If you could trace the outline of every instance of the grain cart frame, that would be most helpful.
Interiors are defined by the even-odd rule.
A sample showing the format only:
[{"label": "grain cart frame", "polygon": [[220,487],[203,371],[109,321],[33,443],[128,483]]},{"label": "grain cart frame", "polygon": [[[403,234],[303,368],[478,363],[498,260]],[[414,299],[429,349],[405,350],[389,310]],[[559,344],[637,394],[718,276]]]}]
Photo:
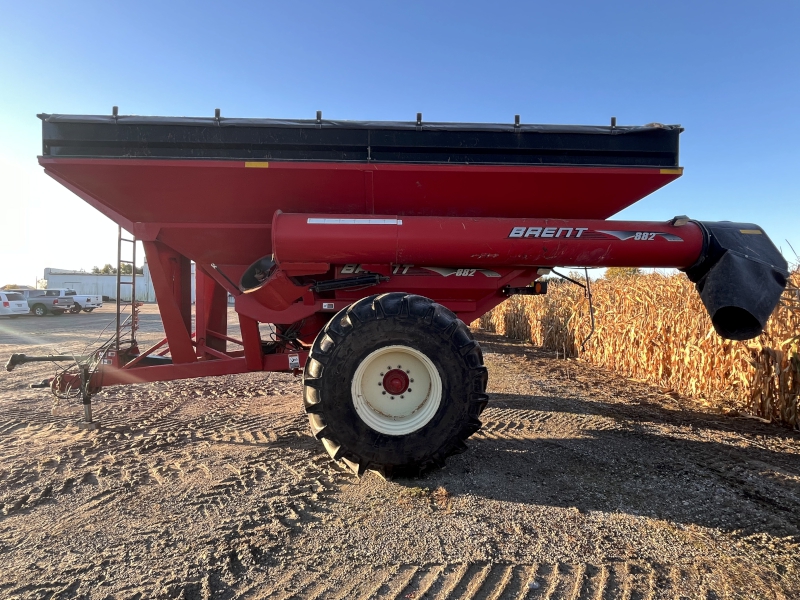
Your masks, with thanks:
[{"label": "grain cart frame", "polygon": [[[536,294],[547,288],[536,280],[551,267],[677,267],[695,282],[719,335],[742,340],[759,334],[776,305],[788,274],[786,262],[758,225],[733,223],[700,223],[681,216],[666,222],[606,221],[610,216],[679,177],[678,126],[567,126],[443,123],[352,121],[252,119],[188,118],[120,116],[115,108],[111,116],[43,115],[43,149],[39,161],[45,172],[143,242],[167,338],[146,350],[133,346],[83,362],[81,368],[42,383],[57,392],[79,388],[91,422],[91,395],[105,386],[261,371],[304,372],[304,402],[312,430],[334,460],[342,460],[359,476],[369,469],[388,476],[423,472],[465,448],[464,441],[481,426],[479,417],[488,400],[482,353],[467,324],[515,293]],[[240,336],[228,335],[227,294],[234,295]],[[196,304],[191,308],[191,261],[196,263]],[[14,356],[8,369],[28,361],[65,358]],[[261,323],[273,324],[275,334],[262,339]]]}]

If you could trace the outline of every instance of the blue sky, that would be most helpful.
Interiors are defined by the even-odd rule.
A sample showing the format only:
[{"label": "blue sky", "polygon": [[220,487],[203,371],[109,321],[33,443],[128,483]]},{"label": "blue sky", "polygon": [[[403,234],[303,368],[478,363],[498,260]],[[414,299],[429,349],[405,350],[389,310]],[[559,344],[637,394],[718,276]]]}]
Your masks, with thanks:
[{"label": "blue sky", "polygon": [[620,124],[679,123],[687,128],[680,141],[684,177],[619,214],[621,218],[663,220],[682,213],[698,219],[751,221],[762,225],[791,262],[800,245],[800,2],[537,2],[515,3],[423,2],[215,3],[193,2],[40,2],[33,4],[2,0],[0,27],[0,282],[32,283],[45,267],[88,268],[116,260],[116,226],[42,174],[36,163],[41,137],[36,112],[106,114],[117,104],[122,114],[209,115],[219,106],[225,116],[310,118],[320,109],[326,118],[411,120],[419,110],[427,121],[509,122],[519,113],[523,122],[605,124],[614,115]]}]

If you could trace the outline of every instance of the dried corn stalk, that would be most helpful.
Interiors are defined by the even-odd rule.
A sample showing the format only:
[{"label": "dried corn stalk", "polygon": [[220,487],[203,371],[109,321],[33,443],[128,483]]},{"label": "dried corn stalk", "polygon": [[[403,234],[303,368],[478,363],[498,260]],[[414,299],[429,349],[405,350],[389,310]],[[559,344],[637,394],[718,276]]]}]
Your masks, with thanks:
[{"label": "dried corn stalk", "polygon": [[[732,404],[741,410],[763,418],[800,428],[800,275],[800,269],[794,269],[782,301],[759,338],[746,342],[725,341],[717,335],[693,285],[684,275],[667,276],[651,274],[597,281],[592,285],[597,329],[581,357],[635,379],[646,380],[658,386],[718,403]],[[473,324],[512,338],[526,340],[567,357],[578,356],[580,343],[589,333],[588,303],[581,288],[557,281],[552,283],[546,296],[514,296]]]}]

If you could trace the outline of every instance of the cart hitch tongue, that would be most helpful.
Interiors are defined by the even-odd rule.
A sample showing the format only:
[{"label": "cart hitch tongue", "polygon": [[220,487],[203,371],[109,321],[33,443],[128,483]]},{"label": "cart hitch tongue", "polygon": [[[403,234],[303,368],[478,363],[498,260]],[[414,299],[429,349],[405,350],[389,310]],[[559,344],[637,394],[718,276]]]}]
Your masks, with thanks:
[{"label": "cart hitch tongue", "polygon": [[18,365],[24,363],[25,354],[12,354],[8,361],[6,365],[6,371],[10,372]]},{"label": "cart hitch tongue", "polygon": [[36,357],[23,354],[12,354],[6,365],[6,369],[9,373],[17,366],[31,362],[54,362],[71,361],[76,359],[76,357],[69,355],[56,355],[40,356]]}]

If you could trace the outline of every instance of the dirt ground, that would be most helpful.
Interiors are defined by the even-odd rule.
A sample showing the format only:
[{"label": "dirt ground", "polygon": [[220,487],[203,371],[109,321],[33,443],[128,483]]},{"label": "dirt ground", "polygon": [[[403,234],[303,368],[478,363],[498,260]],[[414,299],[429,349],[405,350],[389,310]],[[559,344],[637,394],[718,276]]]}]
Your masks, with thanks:
[{"label": "dirt ground", "polygon": [[[0,376],[0,598],[292,598],[369,599],[502,598],[517,599],[800,598],[800,435],[750,419],[727,417],[576,360],[558,360],[535,348],[478,332],[490,373],[491,400],[468,452],[449,459],[447,467],[418,480],[385,481],[371,473],[359,480],[331,461],[309,433],[301,406],[301,379],[282,374],[257,374],[108,388],[96,398],[95,413],[104,428],[99,432],[79,431],[80,404],[55,402],[48,392],[27,387],[53,372],[53,366],[27,365]],[[0,361],[13,352],[80,351],[113,317],[112,309],[90,314],[0,321]],[[152,342],[161,337],[158,313],[148,305],[143,316],[141,339]]]}]

